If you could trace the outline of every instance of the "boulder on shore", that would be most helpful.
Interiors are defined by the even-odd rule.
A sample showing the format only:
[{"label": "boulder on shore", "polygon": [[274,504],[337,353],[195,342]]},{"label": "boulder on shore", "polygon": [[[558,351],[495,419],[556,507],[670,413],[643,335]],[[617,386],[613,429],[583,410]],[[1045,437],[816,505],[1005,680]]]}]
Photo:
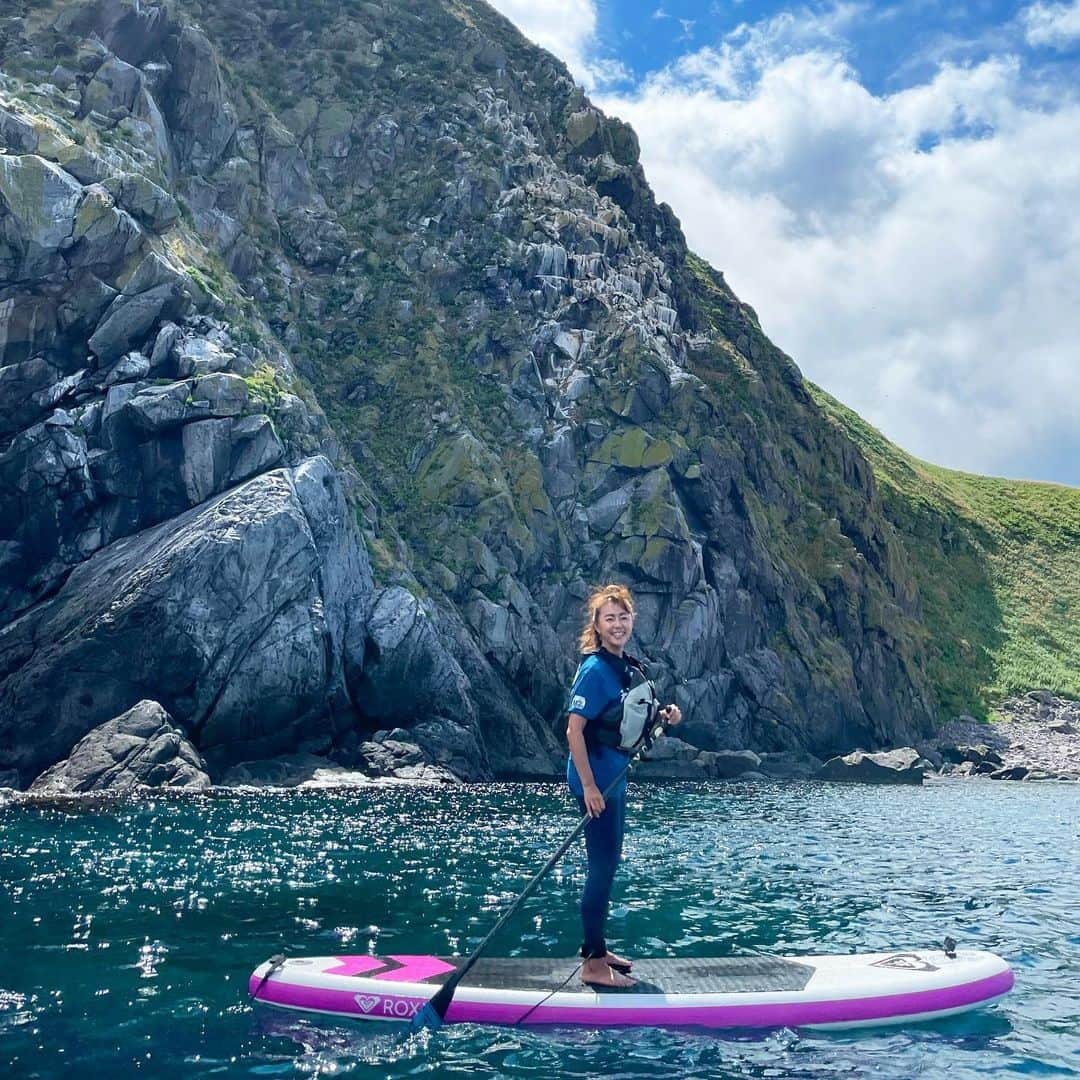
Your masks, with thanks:
[{"label": "boulder on shore", "polygon": [[124,792],[139,787],[162,787],[204,790],[212,786],[199,753],[157,701],[143,700],[121,715],[95,728],[77,743],[68,758],[52,766],[38,777],[29,790],[37,794],[62,794],[105,791]]},{"label": "boulder on shore", "polygon": [[413,741],[413,734],[396,728],[390,731],[377,731],[371,740],[361,743],[357,752],[365,771],[370,775],[378,777],[392,777],[397,779],[456,784],[462,781],[448,765],[437,763],[428,749]]},{"label": "boulder on shore", "polygon": [[921,784],[929,763],[911,746],[871,754],[858,749],[850,754],[829,759],[822,768],[819,775],[820,779],[883,784]]},{"label": "boulder on shore", "polygon": [[979,743],[974,745],[960,744],[942,747],[941,752],[944,759],[955,764],[960,764],[964,762],[971,762],[976,765],[991,764],[999,767],[1004,763],[1001,754],[984,743]]},{"label": "boulder on shore", "polygon": [[823,762],[818,758],[808,752],[793,750],[762,754],[759,769],[762,774],[773,779],[814,779],[819,777]]},{"label": "boulder on shore", "polygon": [[647,780],[671,780],[732,779],[758,769],[761,759],[756,753],[748,750],[729,750],[713,751],[703,750],[673,736],[661,736],[642,758],[634,770],[635,778]]}]

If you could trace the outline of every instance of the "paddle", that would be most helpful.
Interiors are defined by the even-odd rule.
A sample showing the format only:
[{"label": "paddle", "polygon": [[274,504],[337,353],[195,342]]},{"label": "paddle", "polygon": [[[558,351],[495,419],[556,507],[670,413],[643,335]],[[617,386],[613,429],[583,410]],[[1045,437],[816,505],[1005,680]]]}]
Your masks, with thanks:
[{"label": "paddle", "polygon": [[[411,1021],[410,1030],[415,1031],[425,1028],[436,1029],[441,1026],[458,985],[471,969],[494,936],[534,891],[541,881],[570,847],[591,819],[587,813],[520,894],[511,904],[468,958],[451,974],[447,980]],[[605,802],[640,756],[666,728],[666,724],[662,722],[655,725],[618,775],[607,786],[602,793]]]}]

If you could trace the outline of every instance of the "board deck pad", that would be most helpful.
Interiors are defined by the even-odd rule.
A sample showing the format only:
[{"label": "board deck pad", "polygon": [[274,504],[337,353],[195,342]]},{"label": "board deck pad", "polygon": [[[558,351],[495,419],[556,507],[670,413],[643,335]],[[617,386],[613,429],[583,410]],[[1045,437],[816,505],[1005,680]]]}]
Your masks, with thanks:
[{"label": "board deck pad", "polygon": [[[596,991],[620,993],[727,993],[802,990],[815,972],[813,967],[786,959],[766,957],[741,957],[706,959],[642,959],[636,961],[630,974],[636,981],[635,987],[625,989],[594,988],[581,983],[578,974],[581,961],[575,958],[529,958],[481,957],[461,982],[462,987],[480,987],[498,990],[524,990],[551,991],[562,988],[564,992],[590,994]],[[442,985],[455,969],[455,958],[434,958],[446,965],[446,970],[436,971],[422,979],[416,979],[407,972],[415,958],[409,957],[401,961],[390,958],[370,958],[386,961],[382,966],[336,973],[358,976]]]}]

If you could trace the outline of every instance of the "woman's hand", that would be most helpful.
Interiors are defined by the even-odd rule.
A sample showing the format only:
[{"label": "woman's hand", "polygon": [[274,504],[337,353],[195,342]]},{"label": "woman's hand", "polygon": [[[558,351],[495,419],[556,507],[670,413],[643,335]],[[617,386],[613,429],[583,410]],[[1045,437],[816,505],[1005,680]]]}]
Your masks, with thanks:
[{"label": "woman's hand", "polygon": [[599,789],[594,783],[587,785],[583,785],[583,796],[587,811],[589,816],[594,818],[600,816],[603,812],[605,808],[605,801],[603,795]]},{"label": "woman's hand", "polygon": [[659,714],[664,723],[670,726],[676,725],[680,723],[682,718],[682,713],[678,706],[674,704],[670,704],[661,710]]}]

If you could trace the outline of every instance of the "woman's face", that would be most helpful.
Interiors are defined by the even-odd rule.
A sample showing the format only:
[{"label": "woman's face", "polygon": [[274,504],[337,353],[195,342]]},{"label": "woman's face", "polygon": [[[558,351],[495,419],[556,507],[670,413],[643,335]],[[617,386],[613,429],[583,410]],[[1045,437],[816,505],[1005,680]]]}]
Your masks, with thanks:
[{"label": "woman's face", "polygon": [[595,626],[601,642],[606,650],[620,656],[633,629],[633,615],[614,601],[608,600],[598,609],[595,620]]}]

